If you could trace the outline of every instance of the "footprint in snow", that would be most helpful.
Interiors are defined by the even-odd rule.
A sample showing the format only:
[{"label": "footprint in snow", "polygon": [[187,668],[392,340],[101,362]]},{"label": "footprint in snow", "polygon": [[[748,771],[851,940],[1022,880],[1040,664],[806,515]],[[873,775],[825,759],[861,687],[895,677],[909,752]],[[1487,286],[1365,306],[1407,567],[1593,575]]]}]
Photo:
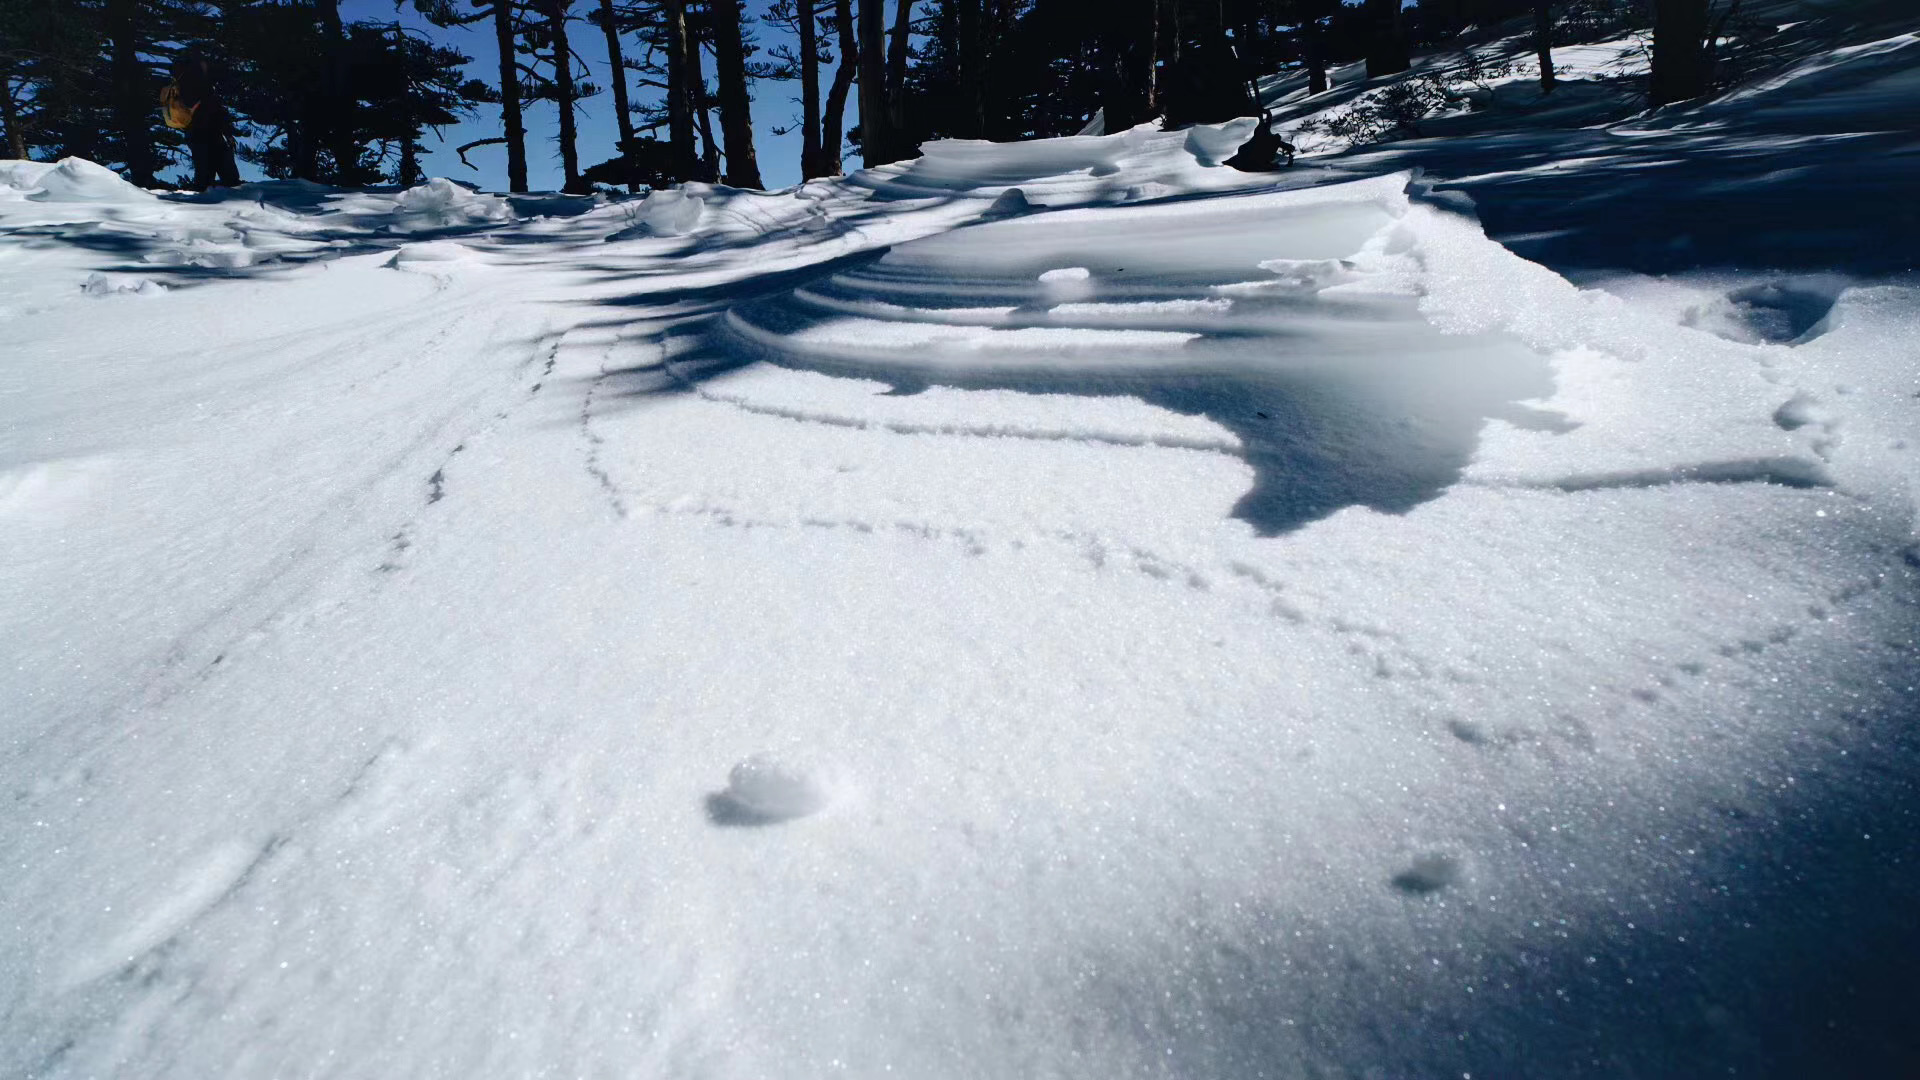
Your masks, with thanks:
[{"label": "footprint in snow", "polygon": [[775,824],[811,815],[823,810],[833,801],[836,785],[825,771],[784,761],[767,754],[756,754],[735,765],[730,771],[726,788],[707,797],[706,810],[710,822],[722,826],[761,826]]}]

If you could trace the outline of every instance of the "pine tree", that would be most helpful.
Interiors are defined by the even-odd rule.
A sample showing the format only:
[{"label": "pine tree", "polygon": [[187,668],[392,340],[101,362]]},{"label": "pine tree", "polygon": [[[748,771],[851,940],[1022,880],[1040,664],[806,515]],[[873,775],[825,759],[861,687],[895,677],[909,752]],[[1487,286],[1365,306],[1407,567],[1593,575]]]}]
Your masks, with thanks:
[{"label": "pine tree", "polygon": [[106,49],[97,9],[56,0],[0,0],[0,121],[8,154],[27,159],[40,149],[56,145],[62,131],[76,126],[74,114],[84,109],[84,89],[93,86],[98,59]]},{"label": "pine tree", "polygon": [[80,156],[120,169],[132,182],[149,187],[181,139],[162,125],[156,98],[181,43],[204,37],[208,27],[203,5],[187,0],[0,0],[0,119],[9,153]]}]

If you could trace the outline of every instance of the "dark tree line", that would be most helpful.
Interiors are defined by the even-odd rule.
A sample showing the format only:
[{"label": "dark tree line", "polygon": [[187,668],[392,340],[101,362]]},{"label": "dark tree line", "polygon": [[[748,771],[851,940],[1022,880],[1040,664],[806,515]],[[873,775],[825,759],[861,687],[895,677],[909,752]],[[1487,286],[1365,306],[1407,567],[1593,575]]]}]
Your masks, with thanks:
[{"label": "dark tree line", "polygon": [[[1257,111],[1255,77],[1298,65],[1315,94],[1327,90],[1335,66],[1363,60],[1368,78],[1407,70],[1413,48],[1451,40],[1467,27],[1532,16],[1544,89],[1553,88],[1550,44],[1556,12],[1596,3],[1647,8],[1655,31],[1652,104],[1699,97],[1712,89],[1713,47],[1728,0],[1434,0],[1403,10],[1401,0],[759,0],[423,0],[394,0],[394,18],[343,21],[337,0],[0,0],[0,127],[9,156],[79,155],[116,166],[136,183],[151,184],[180,151],[180,138],[161,124],[155,98],[173,59],[187,53],[211,60],[241,134],[240,153],[270,175],[346,185],[420,180],[419,143],[427,131],[497,107],[500,134],[461,147],[503,146],[511,190],[528,188],[527,107],[550,102],[559,112],[557,150],[566,191],[584,191],[592,182],[662,185],[689,178],[760,187],[752,111],[757,83],[763,108],[788,106],[782,85],[797,82],[788,128],[800,131],[804,177],[836,175],[849,148],[868,166],[903,160],[931,138],[1015,139],[1073,134],[1098,113],[1111,131],[1158,117],[1170,126],[1227,119]],[[582,167],[576,116],[582,100],[602,92],[589,78],[589,50],[608,63],[618,137],[609,160]],[[472,28],[491,80],[466,78],[469,57],[401,25],[403,9],[442,27]],[[782,45],[763,50],[755,30],[761,22],[782,28]]]},{"label": "dark tree line", "polygon": [[156,100],[175,60],[189,54],[211,61],[230,111],[245,125],[239,152],[269,174],[344,185],[421,180],[418,148],[427,131],[452,123],[494,92],[460,73],[468,58],[390,20],[342,21],[337,0],[0,0],[0,124],[11,156],[77,155],[116,166],[137,184],[154,185],[169,162],[180,159],[182,139],[162,123]]}]

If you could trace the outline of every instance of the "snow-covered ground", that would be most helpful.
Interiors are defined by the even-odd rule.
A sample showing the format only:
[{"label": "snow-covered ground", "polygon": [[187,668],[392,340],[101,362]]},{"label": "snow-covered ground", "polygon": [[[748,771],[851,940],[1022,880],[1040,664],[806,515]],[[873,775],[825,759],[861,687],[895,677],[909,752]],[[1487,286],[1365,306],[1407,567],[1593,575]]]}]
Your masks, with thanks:
[{"label": "snow-covered ground", "polygon": [[[769,195],[698,186],[624,202],[475,195],[446,182],[380,195],[268,183],[202,199],[141,193],[87,162],[0,164],[0,747],[0,1074],[26,1076],[1288,1077],[1894,1075],[1912,1056],[1920,594],[1920,285],[1854,264],[1721,265],[1676,279],[1626,259],[1579,285],[1484,235],[1499,184],[1374,151],[1258,177],[1218,167],[1248,126],[1000,145],[938,143],[919,161]],[[1897,81],[1920,50],[1898,42],[1833,60],[1824,86],[1861,64]],[[1776,169],[1815,168],[1827,145],[1776,143]],[[1583,155],[1567,171],[1596,186],[1609,164]],[[1586,132],[1652,157],[1668,144]],[[1738,125],[1767,90],[1718,106]]]}]

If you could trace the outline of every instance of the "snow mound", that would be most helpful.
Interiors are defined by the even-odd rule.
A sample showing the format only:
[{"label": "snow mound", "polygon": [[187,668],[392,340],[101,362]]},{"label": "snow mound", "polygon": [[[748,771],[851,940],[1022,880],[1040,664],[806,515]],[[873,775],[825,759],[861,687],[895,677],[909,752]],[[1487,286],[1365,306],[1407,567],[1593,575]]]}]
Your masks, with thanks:
[{"label": "snow mound", "polygon": [[1032,206],[1027,199],[1023,190],[1018,187],[1010,187],[997,196],[983,213],[985,217],[1015,216],[1031,212]]},{"label": "snow mound", "polygon": [[39,202],[107,202],[154,201],[154,196],[122,179],[110,169],[82,158],[70,157],[64,159],[37,177],[37,189],[26,198]]},{"label": "snow mound", "polygon": [[471,191],[445,178],[435,178],[400,194],[393,205],[396,226],[409,231],[415,230],[501,223],[511,221],[514,216],[511,206],[504,198]]},{"label": "snow mound", "polygon": [[57,166],[50,163],[13,159],[0,161],[0,197],[22,197],[26,194],[40,190],[42,178]]},{"label": "snow mound", "polygon": [[384,264],[390,268],[401,270],[425,270],[432,273],[440,273],[457,268],[464,269],[479,266],[484,261],[479,253],[472,248],[455,242],[442,240],[404,244]]},{"label": "snow mound", "polygon": [[705,200],[698,196],[679,189],[652,192],[642,201],[637,213],[636,225],[643,226],[655,235],[677,236],[689,234],[698,226],[705,208]]},{"label": "snow mound", "polygon": [[1241,118],[1220,124],[1198,125],[1188,129],[1184,146],[1199,164],[1210,167],[1219,165],[1234,154],[1252,135],[1259,122],[1252,118]]}]

